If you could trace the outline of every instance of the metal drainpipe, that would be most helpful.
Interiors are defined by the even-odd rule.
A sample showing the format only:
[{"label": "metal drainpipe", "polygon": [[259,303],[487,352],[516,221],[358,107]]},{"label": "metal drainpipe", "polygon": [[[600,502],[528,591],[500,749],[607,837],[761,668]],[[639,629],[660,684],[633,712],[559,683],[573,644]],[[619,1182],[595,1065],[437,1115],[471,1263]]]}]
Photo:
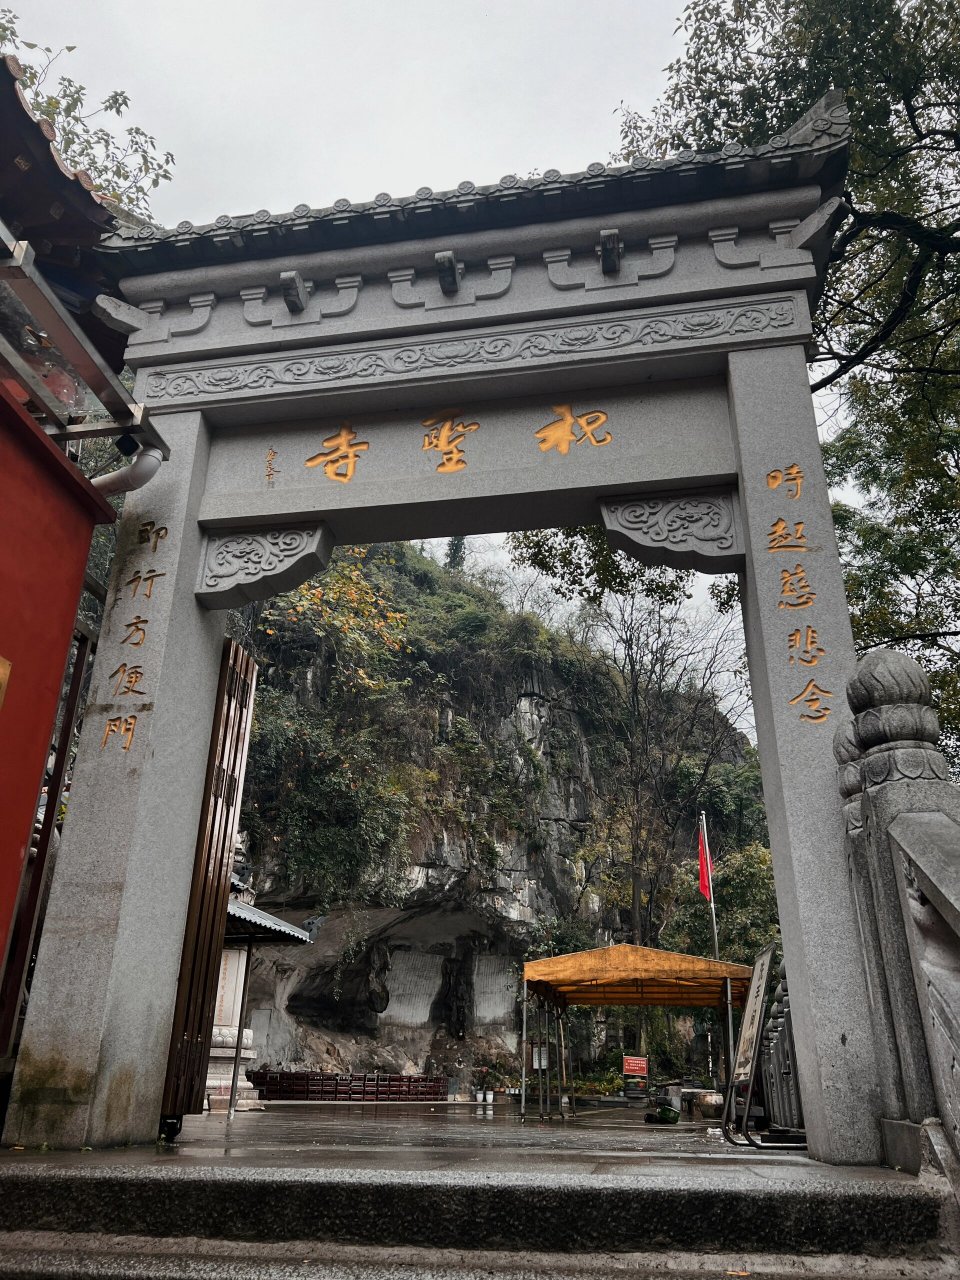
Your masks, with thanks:
[{"label": "metal drainpipe", "polygon": [[139,451],[129,465],[106,475],[95,477],[91,482],[102,496],[109,496],[127,492],[141,488],[151,480],[158,470],[163,460],[162,454],[159,449],[152,445],[144,445]]}]

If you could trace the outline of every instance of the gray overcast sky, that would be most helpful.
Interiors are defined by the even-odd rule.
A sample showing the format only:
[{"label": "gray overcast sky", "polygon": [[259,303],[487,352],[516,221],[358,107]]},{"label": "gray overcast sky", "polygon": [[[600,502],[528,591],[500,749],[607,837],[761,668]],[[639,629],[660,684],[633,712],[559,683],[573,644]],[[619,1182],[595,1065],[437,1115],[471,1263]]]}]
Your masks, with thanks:
[{"label": "gray overcast sky", "polygon": [[618,143],[617,108],[622,101],[641,109],[650,106],[663,83],[662,69],[681,49],[673,30],[683,0],[270,0],[161,0],[153,5],[122,0],[7,0],[20,15],[21,35],[54,47],[76,43],[77,51],[61,59],[64,70],[96,94],[123,87],[133,98],[131,117],[176,154],[175,180],[159,189],[152,204],[156,218],[169,225],[186,218],[199,223],[264,207],[280,213],[302,202],[318,206],[342,197],[361,202],[384,190],[403,197],[424,184],[441,191],[467,178],[479,184],[552,167],[568,173],[607,159]]}]

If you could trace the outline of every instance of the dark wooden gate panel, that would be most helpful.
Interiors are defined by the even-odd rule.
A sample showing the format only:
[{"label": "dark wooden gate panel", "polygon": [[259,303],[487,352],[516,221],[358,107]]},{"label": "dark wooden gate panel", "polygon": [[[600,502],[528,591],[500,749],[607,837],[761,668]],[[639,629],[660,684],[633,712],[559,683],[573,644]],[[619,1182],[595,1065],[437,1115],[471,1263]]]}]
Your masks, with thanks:
[{"label": "dark wooden gate panel", "polygon": [[251,656],[237,642],[226,640],[223,655],[185,934],[162,1108],[163,1118],[202,1112],[234,852],[258,669]]},{"label": "dark wooden gate panel", "polygon": [[5,1112],[26,1009],[26,1002],[45,912],[53,851],[57,848],[54,837],[61,825],[61,803],[75,748],[75,728],[80,703],[88,681],[98,635],[79,617],[76,621],[51,747],[53,766],[47,778],[47,797],[42,819],[36,821],[21,885],[6,964],[0,966],[0,1124]]}]

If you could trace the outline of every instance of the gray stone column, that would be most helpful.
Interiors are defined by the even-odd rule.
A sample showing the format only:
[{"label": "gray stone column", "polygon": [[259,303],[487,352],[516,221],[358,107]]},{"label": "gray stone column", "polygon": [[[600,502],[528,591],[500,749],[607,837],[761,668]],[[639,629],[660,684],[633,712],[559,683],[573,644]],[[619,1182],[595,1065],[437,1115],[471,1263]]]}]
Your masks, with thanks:
[{"label": "gray stone column", "polygon": [[835,726],[850,715],[843,693],[856,662],[802,346],[732,353],[729,357],[729,397],[738,462],[745,547],[743,610],[760,757],[796,1043],[798,1067],[809,1147],[813,1157],[832,1163],[872,1163],[882,1159],[878,1074],[863,962],[846,867],[843,818],[831,745]]},{"label": "gray stone column", "polygon": [[907,1119],[918,1124],[938,1112],[899,887],[895,854],[888,831],[900,814],[935,811],[960,821],[960,791],[948,781],[946,762],[937,749],[939,727],[926,674],[914,660],[897,652],[876,649],[863,660],[848,687],[848,700],[854,713],[854,739],[863,754],[859,764],[863,794],[861,806],[868,877],[884,960],[884,970],[896,1045],[901,1063]]},{"label": "gray stone column", "polygon": [[143,491],[128,494],[73,780],[71,803],[55,871],[3,1141],[74,1148],[151,1141],[156,1138],[219,670],[225,614],[201,608],[194,598],[202,540],[195,518],[204,486],[209,447],[207,432],[199,413],[166,416],[159,425],[171,448],[171,458]]},{"label": "gray stone column", "polygon": [[838,764],[838,778],[845,820],[847,863],[860,943],[864,959],[868,998],[874,1031],[883,1119],[898,1120],[906,1119],[907,1107],[895,1027],[887,984],[885,951],[877,920],[862,812],[862,784],[860,761],[862,754],[852,721],[844,721],[837,727],[833,747]]}]

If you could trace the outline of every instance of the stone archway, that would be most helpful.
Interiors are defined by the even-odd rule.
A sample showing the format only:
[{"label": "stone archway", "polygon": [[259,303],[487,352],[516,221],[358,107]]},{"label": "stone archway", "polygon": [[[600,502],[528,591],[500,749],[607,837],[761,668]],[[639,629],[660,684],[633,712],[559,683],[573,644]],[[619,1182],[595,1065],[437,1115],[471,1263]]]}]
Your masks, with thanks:
[{"label": "stone archway", "polygon": [[677,158],[499,184],[328,208],[125,232],[105,245],[130,305],[117,307],[141,399],[172,449],[169,463],[127,506],[74,784],[75,800],[51,897],[6,1131],[7,1140],[77,1146],[151,1140],[156,1132],[225,609],[291,587],[325,564],[336,542],[417,538],[603,521],[613,542],[648,562],[740,573],[751,680],[811,1152],[829,1162],[868,1162],[880,1159],[878,1078],[863,966],[843,856],[843,824],[830,745],[855,659],[806,372],[810,325],[835,224],[850,135],[841,96],[829,95],[788,132],[761,147]]}]

